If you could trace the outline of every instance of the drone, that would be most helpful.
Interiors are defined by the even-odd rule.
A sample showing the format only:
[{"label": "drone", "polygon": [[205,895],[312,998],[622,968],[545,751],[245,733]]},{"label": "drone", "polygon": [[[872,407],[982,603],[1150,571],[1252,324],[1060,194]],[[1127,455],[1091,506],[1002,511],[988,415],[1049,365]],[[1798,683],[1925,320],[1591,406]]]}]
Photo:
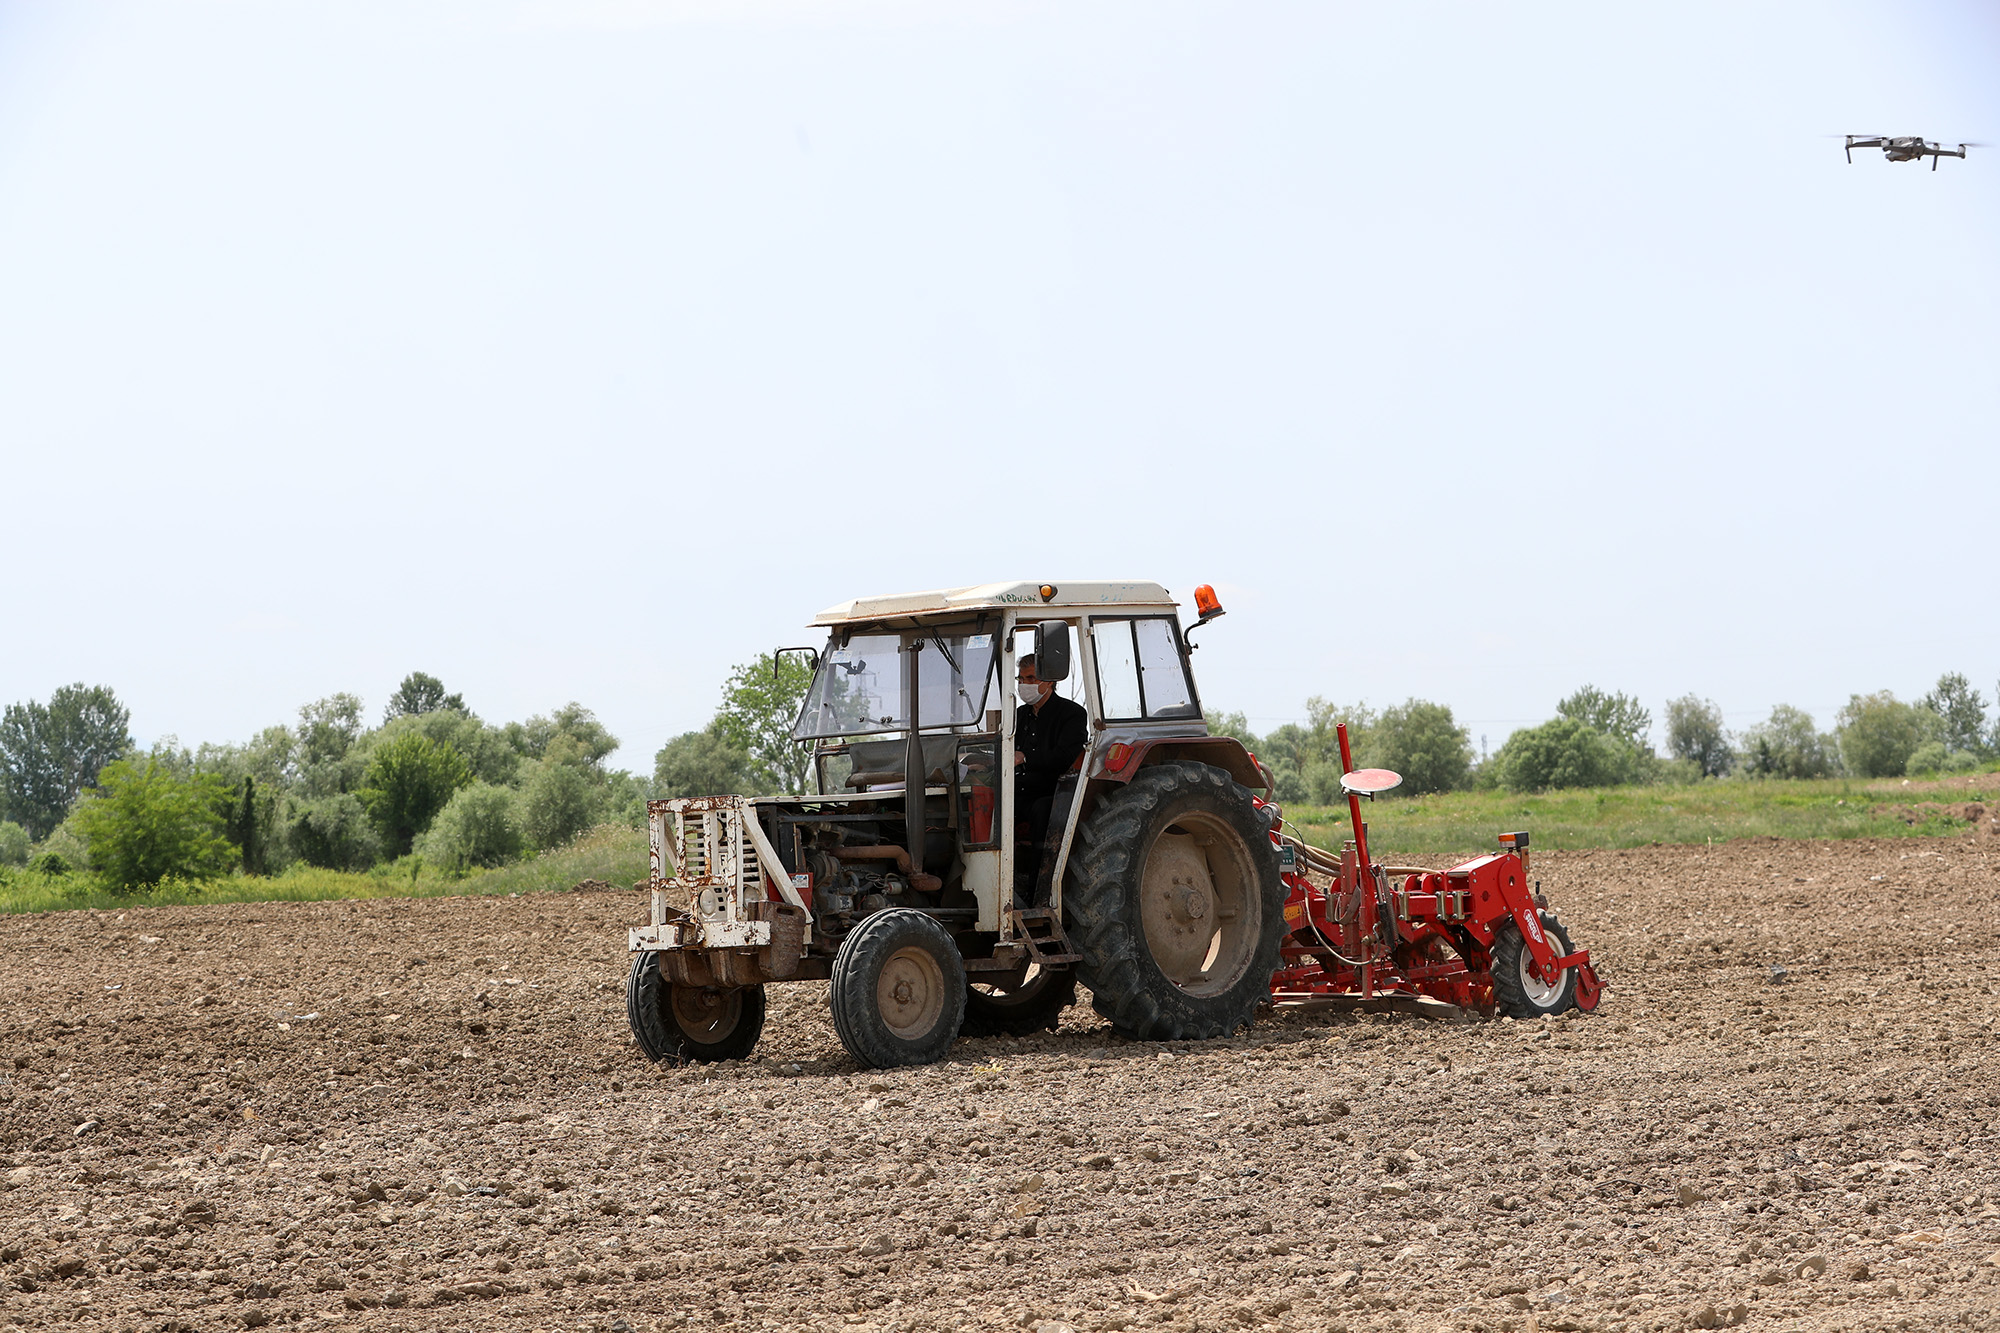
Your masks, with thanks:
[{"label": "drone", "polygon": [[1964,159],[1968,147],[1982,145],[1961,143],[1955,150],[1925,140],[1920,137],[1893,137],[1877,135],[1846,135],[1845,142],[1847,161],[1852,164],[1852,150],[1857,147],[1882,149],[1887,160],[1895,162],[1908,162],[1930,155],[1935,172],[1938,159],[1944,156],[1953,156]]}]

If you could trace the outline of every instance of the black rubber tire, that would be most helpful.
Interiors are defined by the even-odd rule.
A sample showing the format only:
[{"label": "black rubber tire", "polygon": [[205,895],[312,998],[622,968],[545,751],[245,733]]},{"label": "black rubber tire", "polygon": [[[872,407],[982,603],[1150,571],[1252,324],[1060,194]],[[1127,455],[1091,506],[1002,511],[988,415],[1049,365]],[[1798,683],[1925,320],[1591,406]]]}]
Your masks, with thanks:
[{"label": "black rubber tire", "polygon": [[[1520,1019],[1529,1019],[1558,1014],[1576,1006],[1576,971],[1574,967],[1565,970],[1562,986],[1554,997],[1541,1001],[1528,993],[1522,975],[1524,955],[1528,954],[1526,943],[1517,924],[1510,918],[1497,930],[1491,952],[1494,996],[1499,1014]],[[1553,913],[1541,912],[1540,917],[1544,930],[1555,946],[1559,957],[1574,952],[1569,936],[1559,919]]]},{"label": "black rubber tire", "polygon": [[[1126,787],[1108,794],[1078,829],[1064,893],[1066,926],[1073,947],[1081,956],[1076,972],[1093,994],[1093,1006],[1125,1036],[1152,1040],[1206,1039],[1228,1035],[1251,1021],[1258,1006],[1267,1000],[1286,928],[1282,911],[1287,895],[1267,817],[1255,807],[1253,795],[1216,767],[1184,761],[1144,768]],[[1256,915],[1246,928],[1254,933],[1241,969],[1204,995],[1185,990],[1163,971],[1149,944],[1142,915],[1142,891],[1148,858],[1157,841],[1183,818],[1200,817],[1215,836],[1226,838],[1242,879],[1243,907]]]},{"label": "black rubber tire", "polygon": [[[843,939],[832,968],[829,1001],[833,1023],[844,1048],[865,1067],[880,1068],[928,1064],[941,1060],[959,1035],[965,1014],[968,988],[961,955],[949,932],[934,918],[915,909],[890,909],[866,915]],[[929,1002],[919,1005],[913,1017],[922,1022],[922,1028],[898,1030],[884,1010],[881,991],[885,969],[893,964],[904,970]]]},{"label": "black rubber tire", "polygon": [[983,992],[968,984],[965,1013],[961,1029],[961,1037],[1026,1036],[1039,1031],[1057,1029],[1061,1014],[1076,1001],[1076,979],[1073,971],[1041,969],[1017,991]]},{"label": "black rubber tire", "polygon": [[639,1046],[650,1060],[678,1063],[719,1061],[746,1058],[761,1036],[767,1008],[763,986],[756,985],[715,992],[724,1011],[722,1024],[715,1028],[690,1030],[675,1010],[676,987],[661,973],[655,953],[636,953],[627,984],[628,1022]]}]

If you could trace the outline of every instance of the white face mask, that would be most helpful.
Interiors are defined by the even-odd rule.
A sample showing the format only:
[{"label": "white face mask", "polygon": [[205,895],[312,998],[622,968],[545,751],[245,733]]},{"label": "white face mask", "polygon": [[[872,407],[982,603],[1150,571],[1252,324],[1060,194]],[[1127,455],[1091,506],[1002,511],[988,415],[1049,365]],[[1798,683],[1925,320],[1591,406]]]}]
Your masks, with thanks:
[{"label": "white face mask", "polygon": [[1028,683],[1024,682],[1017,685],[1017,694],[1022,703],[1029,706],[1033,706],[1040,703],[1042,699],[1042,683]]}]

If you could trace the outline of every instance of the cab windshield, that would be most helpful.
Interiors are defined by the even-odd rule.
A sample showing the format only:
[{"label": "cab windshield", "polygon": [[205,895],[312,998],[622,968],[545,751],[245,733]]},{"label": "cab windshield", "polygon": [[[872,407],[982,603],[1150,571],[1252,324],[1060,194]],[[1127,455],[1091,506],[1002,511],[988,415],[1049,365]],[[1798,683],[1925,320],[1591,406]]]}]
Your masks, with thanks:
[{"label": "cab windshield", "polygon": [[917,725],[920,730],[971,725],[980,721],[985,710],[997,637],[993,633],[962,627],[897,633],[856,633],[841,645],[837,636],[829,641],[792,734],[801,740],[907,731],[910,724],[910,663],[917,662],[919,684]]}]

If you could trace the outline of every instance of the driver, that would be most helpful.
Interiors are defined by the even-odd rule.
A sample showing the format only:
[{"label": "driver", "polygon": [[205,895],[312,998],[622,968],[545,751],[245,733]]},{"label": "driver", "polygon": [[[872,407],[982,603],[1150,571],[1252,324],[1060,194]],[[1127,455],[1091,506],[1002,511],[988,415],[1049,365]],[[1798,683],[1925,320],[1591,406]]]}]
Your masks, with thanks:
[{"label": "driver", "polygon": [[1053,683],[1038,679],[1033,654],[1021,656],[1017,692],[1022,706],[1016,712],[1015,760],[1017,809],[1029,827],[1029,840],[1016,860],[1031,887],[1040,868],[1042,844],[1048,831],[1057,785],[1083,752],[1087,738],[1087,712],[1081,705],[1056,695]]}]

